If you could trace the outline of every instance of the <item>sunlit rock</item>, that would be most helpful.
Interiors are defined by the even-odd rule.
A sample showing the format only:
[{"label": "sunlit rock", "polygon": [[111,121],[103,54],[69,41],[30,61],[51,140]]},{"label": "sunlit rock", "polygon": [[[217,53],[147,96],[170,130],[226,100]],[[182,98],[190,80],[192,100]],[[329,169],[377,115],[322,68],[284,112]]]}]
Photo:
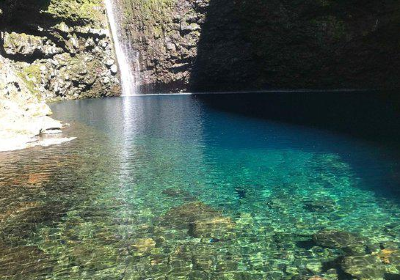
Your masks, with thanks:
[{"label": "sunlit rock", "polygon": [[372,279],[376,280],[380,279],[384,279],[385,269],[379,257],[371,255],[364,256],[353,256],[345,257],[342,262],[341,266],[344,272],[358,279]]},{"label": "sunlit rock", "polygon": [[4,49],[7,54],[17,56],[19,55],[28,57],[33,56],[40,58],[47,58],[63,52],[62,48],[58,47],[52,42],[46,38],[27,34],[23,33],[14,33],[16,32],[8,33],[6,32],[4,36]]}]

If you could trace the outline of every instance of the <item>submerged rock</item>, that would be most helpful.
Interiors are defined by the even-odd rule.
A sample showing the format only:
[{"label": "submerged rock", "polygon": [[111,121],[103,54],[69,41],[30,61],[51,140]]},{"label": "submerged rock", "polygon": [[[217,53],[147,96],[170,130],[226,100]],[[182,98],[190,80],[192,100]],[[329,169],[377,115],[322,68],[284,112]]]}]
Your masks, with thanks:
[{"label": "submerged rock", "polygon": [[310,280],[326,280],[326,279],[319,276],[314,276],[310,278],[307,279]]},{"label": "submerged rock", "polygon": [[330,212],[335,210],[336,206],[334,201],[327,200],[323,201],[320,200],[316,201],[308,201],[304,203],[304,208],[309,211],[312,212]]},{"label": "submerged rock", "polygon": [[399,250],[391,249],[383,249],[378,253],[376,254],[381,260],[384,264],[396,264],[400,266],[400,252]]},{"label": "submerged rock", "polygon": [[[52,269],[55,264],[55,262],[51,260],[49,255],[45,254],[43,251],[36,247],[32,246],[24,246],[12,247],[0,242],[0,274],[2,277],[2,279],[38,279],[44,276],[43,275],[51,273]],[[19,264],[23,264],[23,266],[17,265]]]},{"label": "submerged rock", "polygon": [[188,225],[196,221],[200,220],[204,220],[216,217],[220,215],[219,212],[213,209],[202,202],[197,201],[195,202],[187,203],[180,206],[171,208],[164,216],[162,222],[164,224],[173,226],[177,228],[188,228]]},{"label": "submerged rock", "polygon": [[189,235],[198,238],[210,238],[210,242],[214,243],[220,240],[225,240],[232,237],[233,233],[232,231],[235,227],[235,225],[230,218],[226,217],[216,217],[208,219],[202,220],[197,220],[189,225]]},{"label": "submerged rock", "polygon": [[313,273],[320,273],[322,270],[322,263],[318,262],[309,262],[311,263],[307,263],[306,266],[307,270],[308,270]]},{"label": "submerged rock", "polygon": [[352,233],[342,231],[332,230],[323,230],[313,235],[313,240],[318,246],[325,247],[335,249],[343,249],[346,253],[350,255],[357,254],[365,254],[366,248],[365,241],[362,237]]},{"label": "submerged rock", "polygon": [[50,180],[50,174],[48,173],[32,173],[28,175],[28,178],[27,183],[32,185],[41,184]]},{"label": "submerged rock", "polygon": [[136,251],[136,255],[141,256],[151,252],[150,251],[156,246],[156,242],[151,238],[143,238],[136,240],[136,241],[132,246],[135,250]]},{"label": "submerged rock", "polygon": [[162,224],[165,226],[171,226],[180,229],[185,229],[190,236],[198,238],[209,238],[211,243],[214,243],[221,240],[225,240],[233,237],[233,230],[235,227],[235,223],[228,217],[221,216],[221,213],[215,210],[201,202],[191,202],[171,209],[166,213],[162,220]]},{"label": "submerged rock", "polygon": [[358,279],[383,279],[385,273],[385,269],[379,257],[371,255],[365,256],[353,256],[345,257],[341,263],[341,267],[344,272]]},{"label": "submerged rock", "polygon": [[195,200],[195,199],[189,192],[182,190],[173,188],[169,188],[164,190],[163,189],[162,194],[168,195],[166,196],[176,198],[182,198],[182,199],[187,201],[191,200]]}]

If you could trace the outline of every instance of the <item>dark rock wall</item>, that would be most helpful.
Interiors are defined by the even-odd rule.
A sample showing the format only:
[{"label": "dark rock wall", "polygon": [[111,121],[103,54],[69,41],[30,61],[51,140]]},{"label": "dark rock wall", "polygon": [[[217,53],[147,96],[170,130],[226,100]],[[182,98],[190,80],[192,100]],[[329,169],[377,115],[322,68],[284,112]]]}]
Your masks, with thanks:
[{"label": "dark rock wall", "polygon": [[138,0],[120,0],[125,12],[125,21],[126,36],[132,43],[132,48],[139,52],[140,62],[141,91],[146,92],[179,91],[188,89],[189,85],[192,67],[197,55],[197,45],[200,39],[201,33],[201,27],[205,21],[209,0],[158,0],[154,1]]},{"label": "dark rock wall", "polygon": [[127,35],[141,55],[141,82],[144,91],[196,91],[253,90],[273,88],[305,88],[309,89],[358,88],[400,88],[400,2],[392,0],[307,0],[303,1],[291,0],[250,0],[246,1],[228,0],[158,0],[154,1],[134,0],[121,0],[126,10],[125,19]]}]

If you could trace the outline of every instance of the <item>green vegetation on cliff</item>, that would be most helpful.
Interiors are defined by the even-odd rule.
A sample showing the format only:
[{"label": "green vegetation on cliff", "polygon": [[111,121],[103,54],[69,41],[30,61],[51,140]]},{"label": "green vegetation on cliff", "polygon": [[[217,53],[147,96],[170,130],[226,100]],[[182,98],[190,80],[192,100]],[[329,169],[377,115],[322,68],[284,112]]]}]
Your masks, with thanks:
[{"label": "green vegetation on cliff", "polygon": [[92,27],[97,27],[102,20],[104,20],[104,12],[102,8],[102,0],[51,0],[50,4],[46,11],[55,17],[77,22],[82,21],[90,23]]}]

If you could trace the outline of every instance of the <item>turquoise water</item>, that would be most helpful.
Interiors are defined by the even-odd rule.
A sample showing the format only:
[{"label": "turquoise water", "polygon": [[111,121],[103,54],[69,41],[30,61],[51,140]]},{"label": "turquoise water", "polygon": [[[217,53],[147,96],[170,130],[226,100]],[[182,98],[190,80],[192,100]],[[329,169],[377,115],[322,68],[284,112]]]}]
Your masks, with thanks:
[{"label": "turquoise water", "polygon": [[396,147],[352,137],[331,131],[248,116],[214,108],[199,98],[191,96],[149,96],[63,102],[53,105],[54,117],[71,124],[64,134],[78,139],[60,146],[40,147],[0,155],[0,279],[311,279],[389,279],[399,277],[400,212],[399,195],[400,173],[398,151]]}]

